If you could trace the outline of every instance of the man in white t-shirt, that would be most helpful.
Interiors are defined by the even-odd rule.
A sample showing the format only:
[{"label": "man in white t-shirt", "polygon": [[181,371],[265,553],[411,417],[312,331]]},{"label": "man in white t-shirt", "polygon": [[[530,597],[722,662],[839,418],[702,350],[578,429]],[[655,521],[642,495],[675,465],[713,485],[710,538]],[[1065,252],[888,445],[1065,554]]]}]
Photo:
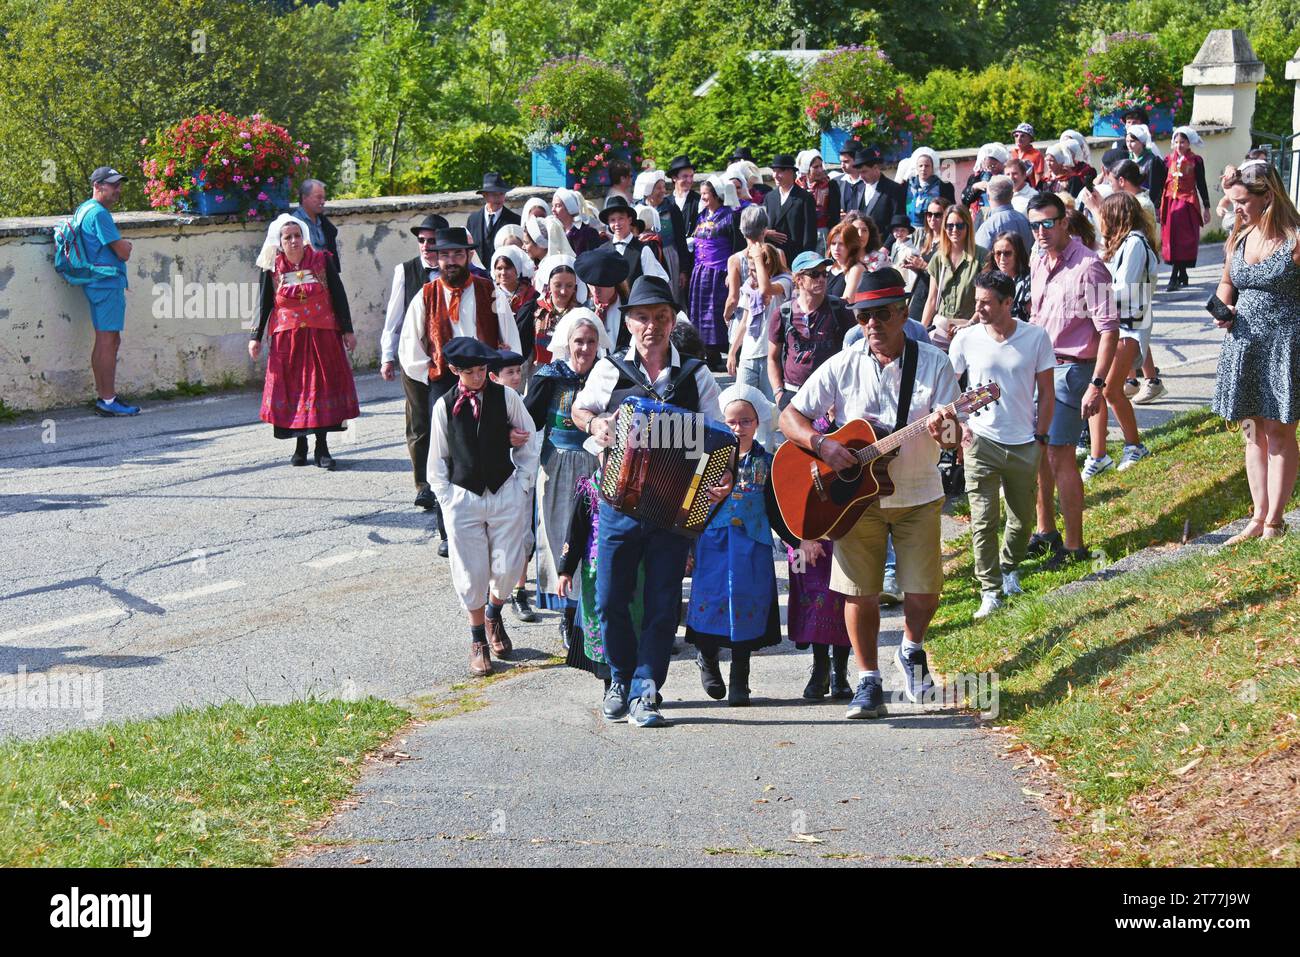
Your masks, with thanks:
[{"label": "man in white t-shirt", "polygon": [[[1002,393],[997,401],[972,415],[964,427],[966,489],[969,498],[976,573],[983,597],[975,618],[985,618],[1002,605],[1002,596],[1021,593],[1017,568],[1024,557],[1035,520],[1038,466],[1054,410],[1054,370],[1056,362],[1050,337],[1041,327],[1018,321],[1010,313],[1016,282],[999,271],[982,272],[975,278],[975,323],[960,331],[950,344],[949,359],[956,374],[969,373],[969,389],[996,382]],[[999,489],[1005,490],[1007,512],[1004,542],[998,559]]]}]

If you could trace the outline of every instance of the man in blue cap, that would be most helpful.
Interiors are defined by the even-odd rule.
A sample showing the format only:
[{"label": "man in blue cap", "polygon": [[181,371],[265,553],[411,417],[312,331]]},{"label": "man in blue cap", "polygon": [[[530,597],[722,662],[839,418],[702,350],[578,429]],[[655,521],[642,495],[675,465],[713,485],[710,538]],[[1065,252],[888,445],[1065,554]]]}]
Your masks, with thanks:
[{"label": "man in blue cap", "polygon": [[[671,531],[620,513],[602,501],[599,507],[597,571],[597,608],[611,670],[611,682],[603,704],[604,715],[609,721],[625,719],[638,727],[656,727],[667,723],[659,711],[659,690],[666,680],[678,618],[690,540]],[[624,307],[624,319],[631,333],[631,349],[600,358],[571,406],[575,426],[590,433],[598,445],[608,447],[613,441],[612,414],[627,397],[655,396],[673,405],[721,422],[718,385],[702,360],[681,358],[669,339],[677,317],[673,292],[667,280],[647,275],[637,280]],[[629,608],[639,576],[643,577],[644,610],[640,634],[634,632]],[[708,490],[709,499],[717,504],[730,494],[733,478],[727,473],[722,483]]]},{"label": "man in blue cap", "polygon": [[91,362],[97,397],[95,408],[97,414],[108,417],[137,415],[141,409],[118,401],[115,389],[116,364],[125,318],[127,278],[126,262],[131,255],[132,243],[121,237],[109,210],[119,202],[125,176],[111,167],[101,166],[91,174],[92,197],[80,205],[73,218],[83,241],[89,263],[114,270],[83,286],[89,305],[94,334]]},{"label": "man in blue cap", "polygon": [[442,346],[442,355],[458,382],[434,403],[429,456],[429,480],[441,506],[448,532],[453,585],[468,615],[471,631],[470,671],[479,677],[492,672],[490,653],[503,660],[511,658],[512,645],[504,626],[501,610],[526,564],[531,534],[531,498],[539,457],[539,444],[531,440],[536,428],[519,394],[488,378],[488,369],[500,363],[499,352],[475,337],[457,336]]}]

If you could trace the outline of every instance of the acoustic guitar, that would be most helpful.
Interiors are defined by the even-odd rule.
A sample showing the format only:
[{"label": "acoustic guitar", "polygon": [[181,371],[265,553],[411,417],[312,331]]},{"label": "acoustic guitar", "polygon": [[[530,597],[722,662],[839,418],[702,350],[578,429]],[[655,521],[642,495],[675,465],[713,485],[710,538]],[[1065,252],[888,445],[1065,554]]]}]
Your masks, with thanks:
[{"label": "acoustic guitar", "polygon": [[[806,540],[841,538],[852,528],[871,503],[895,492],[887,467],[905,443],[927,432],[927,416],[879,439],[870,423],[862,419],[853,420],[828,435],[853,453],[859,463],[849,471],[837,472],[809,451],[789,440],[776,450],[771,469],[772,486],[783,520],[794,535]],[[959,417],[974,413],[1000,398],[1000,387],[993,382],[967,391],[947,408]]]}]

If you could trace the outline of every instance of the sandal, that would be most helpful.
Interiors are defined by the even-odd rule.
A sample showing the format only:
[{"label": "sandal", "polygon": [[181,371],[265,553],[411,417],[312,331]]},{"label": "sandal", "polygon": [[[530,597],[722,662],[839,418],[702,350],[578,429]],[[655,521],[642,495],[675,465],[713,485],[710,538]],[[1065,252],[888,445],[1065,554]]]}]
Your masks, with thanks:
[{"label": "sandal", "polygon": [[1284,521],[1274,524],[1270,523],[1264,525],[1264,529],[1261,537],[1267,539],[1273,539],[1285,537],[1288,532],[1288,524]]},{"label": "sandal", "polygon": [[1230,545],[1237,545],[1254,538],[1264,537],[1265,524],[1253,518],[1252,517],[1242,531],[1228,538],[1224,543],[1225,546]]}]

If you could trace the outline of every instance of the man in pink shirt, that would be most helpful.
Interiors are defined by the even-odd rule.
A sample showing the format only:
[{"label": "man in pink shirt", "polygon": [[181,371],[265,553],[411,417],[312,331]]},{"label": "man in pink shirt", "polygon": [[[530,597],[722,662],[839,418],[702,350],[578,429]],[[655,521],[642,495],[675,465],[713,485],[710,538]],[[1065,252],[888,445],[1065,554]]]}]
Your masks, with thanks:
[{"label": "man in pink shirt", "polygon": [[[1036,532],[1030,541],[1029,555],[1053,552],[1045,567],[1055,570],[1068,562],[1090,560],[1091,554],[1082,542],[1083,486],[1074,449],[1084,421],[1102,406],[1102,392],[1116,347],[1119,325],[1112,296],[1110,273],[1097,254],[1067,232],[1065,204],[1053,193],[1039,193],[1028,204],[1027,215],[1038,251],[1031,265],[1031,321],[1049,333],[1057,363],[1055,370],[1055,410],[1048,433],[1048,455],[1040,460]],[[1059,492],[1065,539],[1056,531],[1052,492]]]}]

